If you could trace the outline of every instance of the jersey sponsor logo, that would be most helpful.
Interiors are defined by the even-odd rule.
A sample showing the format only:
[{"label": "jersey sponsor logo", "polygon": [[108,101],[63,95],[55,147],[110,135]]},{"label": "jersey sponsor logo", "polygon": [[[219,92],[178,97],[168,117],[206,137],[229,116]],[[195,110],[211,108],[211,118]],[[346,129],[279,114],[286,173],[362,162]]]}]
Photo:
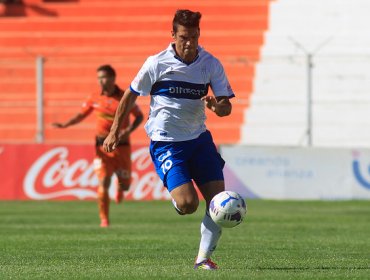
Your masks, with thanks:
[{"label": "jersey sponsor logo", "polygon": [[206,95],[206,90],[204,89],[195,89],[179,87],[170,87],[169,89],[169,93],[174,94],[188,94],[202,96]]},{"label": "jersey sponsor logo", "polygon": [[161,81],[154,84],[151,91],[151,95],[161,95],[175,98],[194,99],[199,99],[207,95],[210,84],[197,84],[185,82],[177,81]]}]

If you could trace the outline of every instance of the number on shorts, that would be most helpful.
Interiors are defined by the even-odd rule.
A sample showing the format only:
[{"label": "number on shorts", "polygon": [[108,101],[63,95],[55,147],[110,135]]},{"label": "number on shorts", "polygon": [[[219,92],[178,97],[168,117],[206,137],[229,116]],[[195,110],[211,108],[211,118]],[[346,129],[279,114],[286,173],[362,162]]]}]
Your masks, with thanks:
[{"label": "number on shorts", "polygon": [[166,153],[161,155],[158,157],[158,161],[163,162],[161,166],[161,167],[163,174],[167,174],[165,173],[171,168],[173,163],[172,162],[168,157],[172,155],[171,151],[167,151]]}]

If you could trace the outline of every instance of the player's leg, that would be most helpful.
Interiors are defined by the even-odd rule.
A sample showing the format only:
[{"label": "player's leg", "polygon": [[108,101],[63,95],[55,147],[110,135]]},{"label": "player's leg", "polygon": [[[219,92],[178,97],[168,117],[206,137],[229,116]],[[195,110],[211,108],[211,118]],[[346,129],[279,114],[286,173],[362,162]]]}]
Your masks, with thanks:
[{"label": "player's leg", "polygon": [[122,177],[116,173],[117,179],[118,177],[117,183],[115,197],[115,202],[118,204],[122,202],[124,198],[124,192],[129,190],[130,184],[128,179]]},{"label": "player's leg", "polygon": [[210,202],[214,196],[225,189],[224,185],[224,181],[220,180],[216,181],[211,181],[198,187],[206,201],[206,210],[201,225],[201,237],[198,254],[196,259],[196,263],[195,268],[212,269],[217,269],[217,265],[216,265],[210,261],[211,255],[215,250],[222,233],[222,229],[218,225],[214,223],[209,214],[209,206]]},{"label": "player's leg", "polygon": [[114,152],[114,159],[116,163],[115,169],[115,173],[117,177],[117,183],[116,188],[115,199],[116,203],[121,203],[124,197],[124,192],[129,190],[131,182],[131,149],[130,145],[124,145],[122,146],[118,146]]},{"label": "player's leg", "polygon": [[197,150],[191,161],[191,169],[190,171],[199,189],[206,201],[206,210],[201,225],[201,237],[198,255],[196,261],[195,268],[210,269],[216,269],[217,265],[210,261],[210,258],[217,245],[222,233],[221,227],[214,223],[209,214],[208,210],[210,202],[214,196],[225,189],[223,173],[224,161],[219,154],[213,142],[211,134],[208,131],[199,136]]},{"label": "player's leg", "polygon": [[109,188],[111,180],[111,176],[105,176],[100,179],[99,178],[98,195],[98,200],[99,214],[101,222],[100,226],[103,227],[108,227],[109,225],[109,206],[110,202],[109,193]]},{"label": "player's leg", "polygon": [[101,227],[105,227],[109,226],[109,206],[110,202],[109,193],[109,188],[111,181],[111,177],[113,173],[113,168],[109,161],[109,159],[106,154],[101,147],[96,147],[96,157],[94,160],[94,170],[98,178],[99,182],[98,191],[97,189],[98,202],[99,214],[101,222]]},{"label": "player's leg", "polygon": [[209,209],[209,205],[213,197],[219,193],[225,190],[225,184],[223,180],[215,180],[217,181],[212,181],[201,185],[199,186],[198,187],[204,198],[206,202],[206,207],[207,211]]},{"label": "player's leg", "polygon": [[193,151],[194,146],[192,141],[174,142],[169,142],[151,141],[150,150],[151,157],[157,173],[163,182],[164,185],[170,193],[172,197],[172,202],[176,210],[181,215],[194,213],[199,205],[199,201],[197,193],[192,182],[188,168],[188,160]]},{"label": "player's leg", "polygon": [[174,188],[172,187],[170,193],[173,199],[173,203],[175,208],[180,215],[190,214],[194,213],[197,209],[199,204],[199,199],[196,191],[194,187],[192,182],[191,181],[189,182],[181,185]]}]

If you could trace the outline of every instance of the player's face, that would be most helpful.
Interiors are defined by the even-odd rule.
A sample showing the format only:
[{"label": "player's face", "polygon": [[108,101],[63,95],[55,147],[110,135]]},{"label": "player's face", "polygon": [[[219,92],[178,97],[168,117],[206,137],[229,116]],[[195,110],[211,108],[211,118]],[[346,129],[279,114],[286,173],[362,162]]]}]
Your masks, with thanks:
[{"label": "player's face", "polygon": [[99,71],[98,70],[97,75],[98,82],[101,87],[102,91],[105,91],[109,93],[114,89],[115,83],[115,77],[110,76],[105,72],[107,71]]},{"label": "player's face", "polygon": [[191,27],[191,28],[180,25],[178,25],[177,30],[177,32],[172,32],[172,35],[174,39],[177,54],[186,62],[190,62],[194,60],[197,54],[198,40],[200,35],[200,31],[199,28],[195,27]]}]

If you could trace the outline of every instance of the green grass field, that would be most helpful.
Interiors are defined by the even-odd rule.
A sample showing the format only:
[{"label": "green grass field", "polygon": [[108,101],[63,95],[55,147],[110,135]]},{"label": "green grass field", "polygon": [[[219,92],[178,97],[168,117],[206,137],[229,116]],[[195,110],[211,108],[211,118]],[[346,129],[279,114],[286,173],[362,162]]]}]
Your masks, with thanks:
[{"label": "green grass field", "polygon": [[92,201],[54,202],[0,202],[0,279],[370,279],[370,201],[319,202],[315,201],[273,201],[251,200],[248,203],[248,216],[244,223],[233,229],[225,229],[218,248],[213,257],[220,267],[219,271],[193,271],[192,266],[198,249],[200,220],[203,215],[204,204],[198,209],[197,213],[189,216],[177,216],[169,201],[135,202],[126,202],[122,205],[111,204],[111,227],[107,229],[99,228],[96,203]]}]

